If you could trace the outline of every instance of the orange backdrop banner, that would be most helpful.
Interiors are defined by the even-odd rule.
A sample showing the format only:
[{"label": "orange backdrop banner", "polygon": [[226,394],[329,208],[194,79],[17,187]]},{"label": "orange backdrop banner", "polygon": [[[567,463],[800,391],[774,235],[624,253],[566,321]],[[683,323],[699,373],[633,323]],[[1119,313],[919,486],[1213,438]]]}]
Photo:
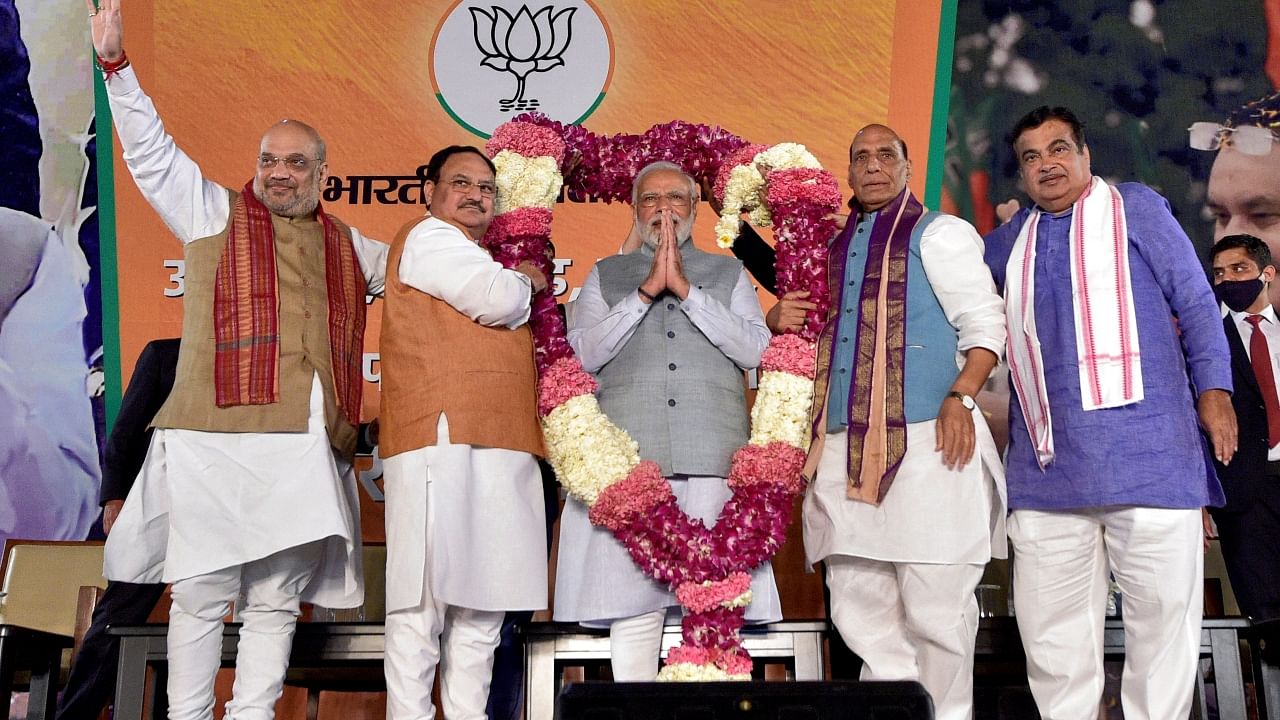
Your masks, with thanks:
[{"label": "orange backdrop banner", "polygon": [[[154,100],[168,131],[210,180],[240,188],[252,175],[261,132],[286,116],[317,126],[327,141],[331,176],[323,195],[326,209],[370,236],[388,241],[399,225],[424,213],[421,173],[433,150],[451,143],[481,144],[492,127],[523,110],[536,109],[562,121],[579,121],[598,134],[635,133],[674,119],[720,126],[755,143],[801,142],[838,176],[844,176],[851,133],[868,122],[886,122],[903,134],[914,162],[913,189],[922,196],[936,130],[935,77],[948,77],[954,4],[926,0],[759,3],[742,0],[702,4],[665,0],[573,0],[311,3],[304,10],[285,0],[257,0],[133,2],[126,9],[126,47],[143,87]],[[114,166],[119,372],[111,381],[121,384],[147,340],[180,335],[183,285],[182,249],[138,192],[116,150]],[[562,300],[571,298],[597,258],[616,252],[630,227],[630,206],[565,202],[556,212],[552,237],[560,254],[556,289]],[[377,414],[379,301],[372,302],[366,345],[366,420]],[[703,207],[694,240],[710,250],[715,215]],[[945,51],[939,73],[939,27]]]}]

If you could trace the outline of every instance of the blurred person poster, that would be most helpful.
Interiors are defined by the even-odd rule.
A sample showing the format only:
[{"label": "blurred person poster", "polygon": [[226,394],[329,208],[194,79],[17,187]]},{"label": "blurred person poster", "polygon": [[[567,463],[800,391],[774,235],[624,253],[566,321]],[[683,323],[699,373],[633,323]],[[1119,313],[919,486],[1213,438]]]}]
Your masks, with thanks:
[{"label": "blurred person poster", "polygon": [[0,332],[0,538],[83,539],[98,512],[99,454],[103,432],[103,356],[92,57],[82,1],[0,0],[0,158]]}]

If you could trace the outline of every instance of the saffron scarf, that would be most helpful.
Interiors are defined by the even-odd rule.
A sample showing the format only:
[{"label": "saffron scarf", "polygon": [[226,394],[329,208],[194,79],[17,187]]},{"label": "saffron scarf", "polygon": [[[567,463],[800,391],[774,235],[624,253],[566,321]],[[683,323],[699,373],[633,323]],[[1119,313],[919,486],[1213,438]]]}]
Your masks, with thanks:
[{"label": "saffron scarf", "polygon": [[[889,491],[906,451],[906,428],[904,386],[908,255],[912,232],[924,213],[923,205],[907,190],[880,210],[872,227],[856,317],[855,354],[846,421],[849,443],[847,462],[848,498],[878,506]],[[830,342],[840,334],[846,265],[855,222],[851,222],[832,245],[829,284],[833,291],[832,308],[838,311],[820,347],[831,348]]]},{"label": "saffron scarf", "polygon": [[[213,308],[215,336],[214,381],[217,407],[270,404],[279,401],[279,302],[272,217],[270,210],[255,197],[251,180],[239,193],[234,205],[228,236],[216,270]],[[323,226],[330,349],[336,398],[346,420],[355,426],[359,424],[363,386],[361,367],[365,321],[364,304],[366,285],[350,240],[317,204],[316,219]]]},{"label": "saffron scarf", "polygon": [[[1144,398],[1137,327],[1130,278],[1128,236],[1122,196],[1102,179],[1094,176],[1089,188],[1073,205],[1069,241],[1076,350],[1082,407],[1086,411],[1117,407],[1140,401]],[[1007,355],[1012,378],[1039,466],[1045,467],[1053,460],[1055,452],[1041,346],[1036,329],[1034,306],[1035,291],[1036,231],[1042,212],[1034,209],[1020,230],[1006,267],[1006,313],[1008,325]]]}]

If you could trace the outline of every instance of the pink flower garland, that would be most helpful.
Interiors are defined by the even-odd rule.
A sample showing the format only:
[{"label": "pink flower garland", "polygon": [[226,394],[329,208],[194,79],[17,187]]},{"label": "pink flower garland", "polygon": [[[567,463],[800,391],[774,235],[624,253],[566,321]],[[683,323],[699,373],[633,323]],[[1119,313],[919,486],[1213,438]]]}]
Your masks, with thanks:
[{"label": "pink flower garland", "polygon": [[793,333],[774,337],[762,356],[760,368],[761,372],[782,372],[810,379],[814,378],[816,367],[816,359],[813,345]]},{"label": "pink flower garland", "polygon": [[538,381],[538,398],[540,415],[545,416],[553,410],[574,397],[596,393],[598,386],[594,378],[583,370],[580,362],[576,356],[570,355],[561,358],[546,366],[540,374]]},{"label": "pink flower garland", "polygon": [[632,521],[642,521],[657,504],[674,500],[670,484],[662,474],[659,466],[651,461],[641,461],[624,480],[611,485],[601,492],[596,501],[589,510],[589,518],[591,522],[617,532]]},{"label": "pink flower garland", "polygon": [[684,583],[677,587],[675,592],[678,602],[684,607],[694,612],[705,612],[713,608],[730,603],[743,595],[750,589],[751,579],[750,575],[744,572],[734,572],[723,580],[703,583]]},{"label": "pink flower garland", "polygon": [[731,462],[731,469],[728,481],[729,486],[735,488],[774,483],[782,485],[789,493],[798,494],[804,490],[804,484],[801,474],[807,454],[802,450],[782,442],[773,442],[766,445],[745,445],[735,453]]},{"label": "pink flower garland", "polygon": [[[589,509],[590,521],[611,530],[645,574],[675,589],[679,602],[689,610],[682,623],[683,645],[672,650],[667,663],[714,666],[730,676],[749,675],[752,663],[740,640],[745,608],[725,606],[750,588],[750,571],[772,557],[785,539],[795,497],[803,491],[804,450],[779,442],[745,446],[735,453],[728,482],[733,491],[712,528],[682,511],[657,465],[647,460],[635,466],[627,477],[604,488]],[[641,135],[596,136],[580,126],[563,124],[536,114],[522,116],[496,130],[485,149],[492,156],[506,149],[528,157],[543,155],[558,158],[569,196],[611,201],[629,198],[633,176],[644,166],[659,159],[675,162],[700,181],[716,183],[722,193],[725,179],[733,166],[748,162],[766,146],[753,145],[721,129],[677,121],[653,127]],[[806,288],[820,308],[808,317],[800,337],[787,335],[774,338],[765,354],[763,369],[813,378],[813,344],[829,304],[826,282],[826,247],[835,225],[825,217],[839,206],[839,192],[833,177],[823,170],[772,171],[768,178],[768,201],[775,220],[779,293]],[[539,411],[544,417],[573,398],[595,392],[597,383],[581,367],[566,340],[563,319],[550,292],[536,294],[531,319],[539,378]],[[499,262],[510,268],[526,260],[536,263],[550,278],[551,264],[545,253],[550,229],[551,211],[520,207],[495,218],[482,242]]]},{"label": "pink flower garland", "polygon": [[499,126],[485,145],[486,152],[491,158],[503,150],[509,150],[525,157],[549,156],[555,159],[557,165],[563,164],[566,148],[565,143],[556,131],[532,123],[513,121]]}]

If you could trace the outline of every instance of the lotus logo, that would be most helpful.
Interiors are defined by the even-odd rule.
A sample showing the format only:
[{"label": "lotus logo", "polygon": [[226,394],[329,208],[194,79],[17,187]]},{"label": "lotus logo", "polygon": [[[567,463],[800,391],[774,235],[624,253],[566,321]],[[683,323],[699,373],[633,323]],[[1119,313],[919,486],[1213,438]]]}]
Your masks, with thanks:
[{"label": "lotus logo", "polygon": [[538,99],[525,99],[526,79],[530,73],[544,72],[565,65],[562,56],[572,39],[572,20],[577,8],[567,8],[553,12],[553,6],[544,7],[536,13],[531,13],[528,6],[521,6],[514,16],[502,7],[490,6],[491,14],[478,6],[469,8],[473,22],[473,29],[476,46],[483,54],[482,65],[499,71],[511,73],[516,79],[516,92],[513,98],[498,101],[502,112],[531,110],[540,106]]},{"label": "lotus logo", "polygon": [[534,109],[564,123],[582,123],[604,100],[613,73],[613,44],[610,30],[595,0],[456,0],[442,15],[430,46],[430,74],[436,97],[445,112],[465,129],[485,137],[515,114]]}]

